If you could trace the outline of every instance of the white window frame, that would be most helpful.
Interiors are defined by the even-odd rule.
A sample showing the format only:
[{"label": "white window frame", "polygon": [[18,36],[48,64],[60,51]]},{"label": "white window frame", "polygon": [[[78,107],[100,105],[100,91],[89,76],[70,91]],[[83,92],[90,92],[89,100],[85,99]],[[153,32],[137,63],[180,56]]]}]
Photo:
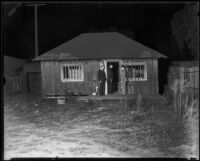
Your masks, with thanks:
[{"label": "white window frame", "polygon": [[123,65],[128,66],[140,65],[144,65],[144,78],[128,78],[130,82],[131,81],[147,81],[147,63],[145,62],[136,62],[132,63],[127,63]]},{"label": "white window frame", "polygon": [[[60,67],[61,75],[61,82],[80,82],[84,81],[84,68],[83,64],[80,64],[76,63],[78,64],[61,64],[61,69]],[[64,78],[64,67],[68,67],[68,68],[73,66],[81,66],[81,78]],[[72,73],[72,71],[70,71],[70,76],[71,74],[73,75],[77,75],[77,71],[76,70]]]}]

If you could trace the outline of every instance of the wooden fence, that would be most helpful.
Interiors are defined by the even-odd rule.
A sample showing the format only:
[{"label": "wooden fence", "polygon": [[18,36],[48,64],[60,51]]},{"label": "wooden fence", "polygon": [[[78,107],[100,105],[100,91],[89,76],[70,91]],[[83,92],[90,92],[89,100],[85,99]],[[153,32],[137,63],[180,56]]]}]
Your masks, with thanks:
[{"label": "wooden fence", "polygon": [[179,113],[180,115],[184,113],[185,110],[187,110],[186,107],[190,105],[194,100],[197,100],[199,103],[199,67],[197,66],[186,67],[182,66],[172,66],[168,75],[168,84],[173,92],[173,96],[174,102],[173,100],[175,107],[175,111]]},{"label": "wooden fence", "polygon": [[188,84],[188,88],[190,88],[192,90],[198,90],[199,88],[199,68],[198,66],[188,67],[172,66],[169,71],[168,78],[168,83],[169,85],[175,81],[177,78],[179,81],[180,82],[186,82],[186,80]]},{"label": "wooden fence", "polygon": [[6,79],[6,84],[4,86],[4,96],[12,96],[21,92],[22,92],[22,77],[20,76],[7,76]]},{"label": "wooden fence", "polygon": [[198,95],[199,87],[199,67],[195,67],[187,68],[184,67],[180,68],[180,81],[185,82],[189,83],[187,84],[189,85],[185,88],[188,88],[188,90],[192,91],[193,96],[194,95]]}]

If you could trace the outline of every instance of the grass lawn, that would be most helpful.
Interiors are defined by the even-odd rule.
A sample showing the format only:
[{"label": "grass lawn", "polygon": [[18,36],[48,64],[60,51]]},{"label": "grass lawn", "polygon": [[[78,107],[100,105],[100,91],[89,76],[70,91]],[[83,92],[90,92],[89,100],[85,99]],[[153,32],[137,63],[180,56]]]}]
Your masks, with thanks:
[{"label": "grass lawn", "polygon": [[4,98],[4,159],[30,157],[113,157],[185,157],[195,157],[199,158],[198,144],[195,149],[193,147],[191,134],[188,129],[184,120],[176,120],[170,106],[162,102],[153,105],[146,101],[141,105],[140,112],[136,112],[137,107],[133,102],[126,106],[120,101],[79,102],[74,100],[70,100],[64,105],[58,105],[55,99],[43,99],[37,96],[31,95],[19,95],[14,97]]}]

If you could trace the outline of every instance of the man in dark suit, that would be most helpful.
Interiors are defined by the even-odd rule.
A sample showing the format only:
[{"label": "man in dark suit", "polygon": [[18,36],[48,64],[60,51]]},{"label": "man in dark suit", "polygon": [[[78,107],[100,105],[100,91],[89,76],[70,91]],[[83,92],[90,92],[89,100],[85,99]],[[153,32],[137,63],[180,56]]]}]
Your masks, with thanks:
[{"label": "man in dark suit", "polygon": [[105,94],[105,87],[106,75],[104,70],[105,68],[103,64],[100,64],[100,69],[97,74],[98,78],[99,90],[99,95],[101,96]]},{"label": "man in dark suit", "polygon": [[108,92],[109,94],[113,93],[113,65],[109,65],[109,67],[107,73],[107,78],[108,88]]}]

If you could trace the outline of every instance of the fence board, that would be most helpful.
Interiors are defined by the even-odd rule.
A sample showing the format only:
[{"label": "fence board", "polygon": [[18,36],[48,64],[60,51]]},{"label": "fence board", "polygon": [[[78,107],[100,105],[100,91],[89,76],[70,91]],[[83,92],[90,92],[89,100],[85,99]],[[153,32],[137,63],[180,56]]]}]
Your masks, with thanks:
[{"label": "fence board", "polygon": [[199,88],[199,68],[197,67],[193,67],[191,68],[184,68],[184,73],[183,71],[184,75],[182,79],[181,77],[180,80],[185,80],[186,82],[186,79],[189,83],[189,87],[192,88]]}]

